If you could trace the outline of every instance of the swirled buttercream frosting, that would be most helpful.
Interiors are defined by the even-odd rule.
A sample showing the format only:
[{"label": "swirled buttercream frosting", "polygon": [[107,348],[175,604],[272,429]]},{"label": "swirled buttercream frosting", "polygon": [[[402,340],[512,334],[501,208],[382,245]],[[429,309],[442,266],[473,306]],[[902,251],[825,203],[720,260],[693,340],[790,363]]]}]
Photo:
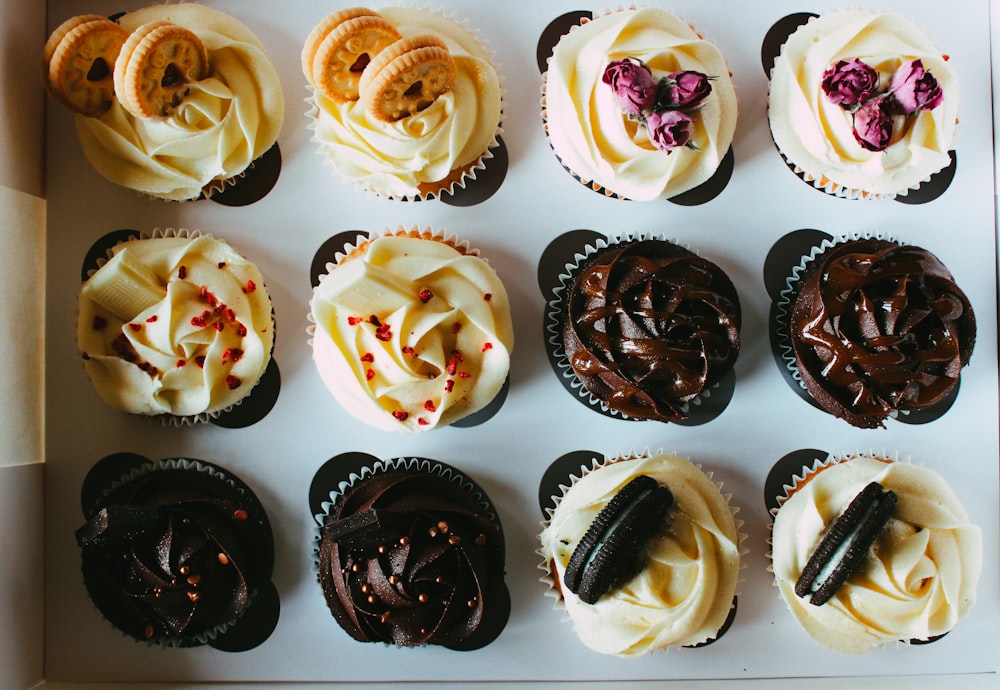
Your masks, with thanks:
[{"label": "swirled buttercream frosting", "polygon": [[173,236],[134,240],[114,246],[112,257],[85,282],[80,293],[77,330],[78,344],[87,372],[101,397],[112,406],[134,414],[190,416],[219,412],[243,399],[260,379],[269,363],[274,339],[272,305],[259,270],[225,242],[203,235],[195,237]]},{"label": "swirled buttercream frosting", "polygon": [[[788,160],[819,181],[820,186],[889,195],[903,193],[950,164],[950,154],[957,118],[959,98],[959,79],[943,54],[909,20],[894,14],[852,10],[826,13],[811,20],[793,33],[784,44],[772,70],[768,104],[770,129],[777,147]],[[845,108],[823,93],[824,73],[842,61],[860,60],[875,70],[880,92],[889,88],[894,72],[910,60],[919,60],[924,70],[935,77],[943,95],[940,106],[905,115],[895,112],[891,116],[892,133],[883,150],[870,150],[857,141],[854,130],[856,116],[853,108]]]},{"label": "swirled buttercream frosting", "polygon": [[[715,637],[723,627],[733,605],[741,562],[738,528],[727,499],[705,473],[685,458],[667,454],[607,462],[574,481],[560,500],[540,535],[540,554],[580,638],[587,647],[601,653],[631,656],[669,647],[697,645]],[[564,585],[566,569],[574,551],[604,506],[630,481],[643,474],[669,489],[675,499],[661,526],[648,543],[644,567],[630,579],[592,604],[585,603]]]},{"label": "swirled buttercream frosting", "polygon": [[[563,165],[584,181],[595,183],[622,197],[645,201],[672,197],[702,184],[713,175],[731,146],[737,118],[737,101],[727,65],[718,48],[673,14],[658,8],[648,7],[635,10],[616,10],[575,27],[561,38],[550,57],[545,77],[543,115],[550,144]],[[603,77],[610,62],[631,58],[643,62],[650,70],[655,81],[675,72],[693,71],[711,77],[711,93],[692,116],[690,146],[682,146],[667,152],[656,148],[645,128],[623,110]]]},{"label": "swirled buttercream frosting", "polygon": [[311,299],[311,314],[315,324],[312,353],[322,380],[347,412],[373,426],[388,430],[421,431],[446,426],[485,407],[497,396],[507,378],[514,339],[508,297],[498,275],[484,260],[426,234],[383,235],[367,242],[323,276]]},{"label": "swirled buttercream frosting", "polygon": [[642,240],[614,245],[599,251],[574,272],[573,280],[564,297],[563,345],[569,364],[584,387],[610,409],[636,419],[676,421],[687,418],[686,405],[730,371],[739,354],[741,310],[738,296],[732,282],[718,266],[675,244],[660,240]]},{"label": "swirled buttercream frosting", "polygon": [[[894,462],[871,456],[853,456],[817,468],[796,485],[776,513],[772,534],[772,567],[777,587],[794,617],[810,636],[826,647],[845,654],[862,654],[873,647],[897,641],[924,641],[948,633],[968,612],[974,603],[982,564],[981,532],[969,519],[957,496],[938,473],[904,462]],[[816,605],[794,593],[795,584],[821,539],[860,491],[872,481],[897,495],[896,509],[860,567],[825,604]]]},{"label": "swirled buttercream frosting", "polygon": [[166,461],[157,468],[122,481],[107,492],[77,536],[82,552],[84,582],[92,601],[112,625],[135,639],[173,646],[202,645],[212,636],[224,631],[243,616],[258,588],[270,580],[273,559],[270,527],[259,503],[219,471],[184,461]]},{"label": "swirled buttercream frosting", "polygon": [[448,478],[432,472],[392,469],[369,475],[344,491],[335,501],[321,528],[318,555],[319,581],[333,617],[350,636],[362,642],[382,642],[402,646],[439,645],[455,649],[472,649],[488,644],[501,632],[509,612],[509,597],[504,580],[505,542],[497,521],[471,491]]},{"label": "swirled buttercream frosting", "polygon": [[151,21],[169,21],[192,31],[202,40],[209,55],[209,77],[191,83],[188,93],[172,111],[164,117],[135,117],[115,99],[110,110],[98,117],[75,116],[76,128],[85,156],[100,174],[116,183],[149,195],[170,200],[196,199],[207,185],[239,176],[275,143],[283,121],[284,102],[278,73],[260,41],[240,22],[217,10],[197,4],[162,4],[124,14],[117,22],[130,32]]},{"label": "swirled buttercream frosting", "polygon": [[314,138],[328,163],[342,176],[373,192],[393,198],[410,198],[436,193],[462,179],[496,143],[502,112],[500,81],[489,54],[477,35],[458,22],[432,11],[405,7],[383,7],[377,12],[392,25],[403,39],[416,36],[432,36],[444,42],[455,64],[456,74],[451,88],[422,110],[392,122],[383,121],[367,110],[362,99],[337,103],[316,91],[312,98],[315,105],[313,120]]},{"label": "swirled buttercream frosting", "polygon": [[874,239],[846,241],[819,255],[800,282],[788,322],[796,369],[807,390],[822,408],[856,426],[868,428],[884,426],[884,420],[895,411],[918,411],[940,403],[959,383],[961,369],[969,362],[976,338],[976,322],[972,307],[946,267],[932,254],[918,247]]}]

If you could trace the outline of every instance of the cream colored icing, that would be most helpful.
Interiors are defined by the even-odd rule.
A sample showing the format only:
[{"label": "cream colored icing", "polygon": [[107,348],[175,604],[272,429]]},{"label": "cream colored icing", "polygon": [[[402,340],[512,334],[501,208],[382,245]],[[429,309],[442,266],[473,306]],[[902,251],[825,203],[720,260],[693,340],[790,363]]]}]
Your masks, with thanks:
[{"label": "cream colored icing", "polygon": [[[947,632],[967,614],[974,602],[982,563],[981,530],[970,523],[964,508],[946,482],[933,471],[903,462],[883,462],[872,457],[858,456],[822,470],[794,492],[778,511],[772,531],[772,565],[776,583],[794,617],[810,636],[828,648],[847,654],[862,654],[875,646],[899,640],[925,640]],[[851,501],[872,480],[898,495],[896,511],[863,565],[827,603],[817,606],[795,595],[793,586],[823,535]]]},{"label": "cream colored icing", "polygon": [[257,37],[235,19],[216,10],[198,4],[157,5],[123,15],[118,23],[130,32],[149,21],[170,21],[196,32],[208,50],[211,72],[208,78],[192,84],[189,94],[166,118],[136,118],[116,100],[109,111],[97,118],[75,116],[76,128],[85,155],[98,172],[111,181],[146,194],[172,200],[196,199],[206,184],[238,176],[276,142],[283,120],[284,102],[277,71]]},{"label": "cream colored icing", "polygon": [[[727,66],[719,50],[676,16],[660,8],[614,11],[575,28],[561,38],[549,60],[545,88],[545,115],[550,143],[563,164],[584,180],[594,181],[618,195],[635,200],[663,199],[688,191],[711,178],[732,143],[737,117],[737,101]],[[644,128],[624,114],[614,98],[612,89],[601,81],[607,63],[629,57],[644,61],[656,79],[674,71],[693,70],[713,77],[712,92],[695,115],[691,141],[699,148],[678,147],[668,154],[652,146]]]},{"label": "cream colored icing", "polygon": [[473,164],[494,144],[501,117],[501,92],[499,79],[488,53],[476,35],[452,20],[433,12],[414,8],[387,7],[377,11],[404,37],[428,34],[436,36],[445,42],[456,64],[457,73],[453,87],[424,110],[396,122],[387,123],[373,118],[359,101],[337,104],[316,92],[312,98],[315,104],[314,137],[329,163],[341,175],[372,191],[390,197],[411,197],[421,193],[421,184],[440,182],[452,172]]},{"label": "cream colored icing", "polygon": [[574,549],[600,511],[627,482],[643,473],[669,488],[676,501],[667,516],[663,531],[650,542],[647,563],[640,573],[590,606],[562,586],[560,592],[579,638],[587,647],[602,653],[630,656],[672,646],[696,645],[717,635],[732,608],[741,561],[737,528],[728,501],[709,477],[691,462],[675,455],[659,454],[654,456],[610,463],[584,475],[570,487],[540,535],[541,553],[560,584],[565,571]]},{"label": "cream colored icing", "polygon": [[[316,325],[313,346],[314,358],[321,378],[345,410],[366,423],[385,430],[423,431],[447,425],[480,410],[494,399],[506,380],[514,338],[507,294],[497,274],[482,258],[462,253],[440,240],[388,235],[372,240],[363,255],[343,261],[321,280],[311,300],[311,313]],[[385,329],[381,333],[371,316]]]},{"label": "cream colored icing", "polygon": [[[816,178],[823,176],[845,188],[881,194],[902,193],[950,164],[949,150],[952,146],[959,101],[958,75],[925,35],[903,17],[892,14],[853,10],[822,14],[796,31],[785,43],[772,71],[768,110],[771,131],[777,146],[792,162]],[[894,118],[894,135],[888,148],[881,152],[868,151],[857,143],[852,133],[851,113],[826,98],[821,87],[823,72],[840,60],[859,58],[877,70],[881,90],[887,87],[894,72],[904,62],[917,57],[940,84],[944,95],[942,104],[933,110],[918,112],[915,116]]]},{"label": "cream colored icing", "polygon": [[[202,235],[196,238],[168,237],[130,241],[114,247],[114,256],[84,284],[79,297],[78,341],[87,372],[101,397],[115,407],[135,414],[188,416],[219,411],[241,400],[260,379],[270,359],[274,336],[271,302],[258,269],[224,242]],[[117,353],[116,341],[125,344],[132,362]]]}]

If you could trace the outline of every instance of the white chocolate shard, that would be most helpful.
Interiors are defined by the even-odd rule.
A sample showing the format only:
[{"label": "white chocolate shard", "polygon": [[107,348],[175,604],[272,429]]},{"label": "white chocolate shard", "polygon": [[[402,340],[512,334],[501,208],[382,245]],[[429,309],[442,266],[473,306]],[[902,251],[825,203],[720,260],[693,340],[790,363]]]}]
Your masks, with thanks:
[{"label": "white chocolate shard", "polygon": [[147,309],[163,300],[166,294],[166,289],[148,266],[133,260],[130,251],[126,248],[119,252],[98,272],[85,284],[83,291],[88,297],[122,321],[128,322]]}]

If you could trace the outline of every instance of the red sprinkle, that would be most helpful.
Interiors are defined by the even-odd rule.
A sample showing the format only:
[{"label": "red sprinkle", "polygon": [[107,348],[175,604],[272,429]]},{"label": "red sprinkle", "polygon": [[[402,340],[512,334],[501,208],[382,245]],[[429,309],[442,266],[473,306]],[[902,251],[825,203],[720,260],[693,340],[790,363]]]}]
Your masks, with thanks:
[{"label": "red sprinkle", "polygon": [[408,346],[402,346],[401,349],[402,353],[407,355],[411,357],[416,357],[416,353],[412,347],[407,345]]},{"label": "red sprinkle", "polygon": [[241,359],[244,353],[243,349],[237,348],[228,348],[224,351],[222,359],[223,363],[230,362],[235,363]]},{"label": "red sprinkle", "polygon": [[217,265],[218,268],[221,269],[225,268],[226,264],[227,263],[223,261],[219,261]]},{"label": "red sprinkle", "polygon": [[366,380],[372,380],[375,376],[376,375],[373,369],[367,369],[366,374]]},{"label": "red sprinkle", "polygon": [[460,352],[456,349],[451,351],[451,356],[460,363],[464,361],[462,356]]},{"label": "red sprinkle", "polygon": [[221,332],[223,331],[225,327],[223,323],[217,321],[212,324],[212,325],[217,331]]},{"label": "red sprinkle", "polygon": [[489,342],[485,342],[482,348],[482,351],[485,352],[493,348],[493,344]]},{"label": "red sprinkle", "polygon": [[370,315],[369,320],[369,322],[377,327],[381,325],[381,323],[379,319],[376,315]]},{"label": "red sprinkle", "polygon": [[226,311],[226,316],[227,320],[231,322],[235,322],[236,321],[236,317],[235,312],[233,309],[229,308]]},{"label": "red sprinkle", "polygon": [[201,355],[195,357],[195,361],[196,365],[200,368],[204,368],[205,358],[205,356]]},{"label": "red sprinkle", "polygon": [[237,324],[237,333],[240,338],[247,336],[247,328],[242,324]]},{"label": "red sprinkle", "polygon": [[484,300],[486,301],[490,301],[492,298],[492,294],[490,293],[485,293],[484,296]]},{"label": "red sprinkle", "polygon": [[446,368],[446,372],[450,375],[454,375],[457,370],[457,363],[455,359],[451,359],[448,363]]},{"label": "red sprinkle", "polygon": [[101,331],[106,327],[107,323],[106,319],[95,314],[92,325],[94,330]]},{"label": "red sprinkle", "polygon": [[364,320],[360,317],[354,316],[348,316],[347,320],[349,326],[354,326],[362,322]]},{"label": "red sprinkle", "polygon": [[369,363],[374,361],[374,357],[372,353],[365,353],[359,358],[363,362],[369,362]]},{"label": "red sprinkle", "polygon": [[186,366],[186,360],[184,359],[178,359],[176,363],[176,367],[178,368]]},{"label": "red sprinkle", "polygon": [[426,303],[433,297],[433,293],[428,289],[422,289],[419,294],[419,298],[421,302]]},{"label": "red sprinkle", "polygon": [[459,322],[457,322],[453,325],[452,330],[453,334],[457,334],[461,329],[463,325]]},{"label": "red sprinkle", "polygon": [[231,375],[226,376],[226,382],[227,386],[230,390],[234,390],[241,386],[241,380],[237,376]]},{"label": "red sprinkle", "polygon": [[424,404],[424,409],[430,412],[436,412],[436,406],[432,400],[427,400]]},{"label": "red sprinkle", "polygon": [[452,392],[454,384],[454,380],[448,379],[445,383],[444,388],[445,392],[449,392],[448,393]]},{"label": "red sprinkle", "polygon": [[468,372],[464,371],[458,373],[459,378],[470,378],[471,376],[472,375]]},{"label": "red sprinkle", "polygon": [[147,318],[146,321],[148,323],[153,323],[157,321],[158,320],[158,316],[154,314]]},{"label": "red sprinkle", "polygon": [[187,267],[183,265],[181,265],[178,270],[178,278],[182,280],[186,279],[187,273]]},{"label": "red sprinkle", "polygon": [[400,421],[400,422],[405,421],[408,417],[408,413],[401,410],[397,410],[392,413],[393,417]]},{"label": "red sprinkle", "polygon": [[243,293],[253,293],[256,289],[256,285],[253,280],[248,280],[246,285],[243,289]]},{"label": "red sprinkle", "polygon": [[90,360],[91,358],[88,353],[84,352],[82,352],[81,355],[82,359],[86,361]]},{"label": "red sprinkle", "polygon": [[429,425],[429,421],[427,419],[420,417],[422,418],[418,418],[418,425],[424,426]]},{"label": "red sprinkle", "polygon": [[376,330],[376,338],[381,341],[386,342],[390,341],[392,336],[389,324],[380,324]]},{"label": "red sprinkle", "polygon": [[135,332],[139,332],[142,328],[141,324],[133,323],[129,323],[128,325],[131,330]]}]

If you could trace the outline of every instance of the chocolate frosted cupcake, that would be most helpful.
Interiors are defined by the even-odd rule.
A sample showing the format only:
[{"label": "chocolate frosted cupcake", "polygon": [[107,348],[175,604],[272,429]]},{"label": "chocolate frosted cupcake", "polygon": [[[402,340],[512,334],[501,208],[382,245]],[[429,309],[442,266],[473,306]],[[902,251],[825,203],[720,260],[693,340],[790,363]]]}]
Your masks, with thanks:
[{"label": "chocolate frosted cupcake", "polygon": [[659,454],[606,459],[578,478],[572,476],[570,485],[557,500],[540,534],[543,581],[551,587],[548,593],[563,604],[582,643],[594,651],[628,657],[673,647],[702,645],[720,636],[733,618],[742,553],[740,527],[728,498],[702,469],[677,455]]},{"label": "chocolate frosted cupcake", "polygon": [[457,650],[472,650],[490,643],[500,634],[509,616],[510,599],[504,579],[505,550],[503,533],[494,508],[480,488],[448,466],[428,460],[400,459],[376,463],[331,495],[333,502],[322,519],[318,547],[319,581],[332,615],[349,635],[360,642],[380,642],[406,647],[438,645]]},{"label": "chocolate frosted cupcake", "polygon": [[882,427],[886,418],[897,412],[919,412],[938,404],[958,388],[961,369],[968,364],[976,338],[976,322],[972,307],[946,267],[931,253],[921,248],[876,238],[865,238],[823,245],[796,268],[779,305],[778,336],[787,340],[786,361],[820,408],[860,428]]},{"label": "chocolate frosted cupcake", "polygon": [[771,539],[771,568],[782,597],[798,623],[812,638],[829,649],[846,654],[860,654],[889,643],[931,641],[953,629],[974,604],[982,563],[982,539],[980,529],[971,523],[960,501],[942,477],[930,470],[875,454],[831,456],[792,479],[774,514]]},{"label": "chocolate frosted cupcake", "polygon": [[175,424],[207,420],[243,400],[259,382],[270,362],[274,340],[272,304],[259,269],[223,241],[185,229],[154,230],[151,236],[138,236],[114,246],[84,283],[79,296],[77,338],[86,371],[102,399],[114,407],[129,413],[158,417]]},{"label": "chocolate frosted cupcake", "polygon": [[260,590],[272,590],[273,540],[268,518],[252,490],[226,471],[203,461],[173,459],[145,463],[106,487],[94,504],[85,506],[86,523],[75,533],[81,549],[84,584],[95,605],[113,626],[137,640],[168,646],[225,645],[222,640],[243,624]]},{"label": "chocolate frosted cupcake", "polygon": [[568,366],[583,386],[582,394],[588,393],[608,409],[632,419],[647,419],[668,422],[686,419],[688,405],[730,372],[739,354],[741,311],[736,288],[719,266],[675,244],[659,239],[630,239],[595,248],[566,276],[561,307],[562,341]]}]

